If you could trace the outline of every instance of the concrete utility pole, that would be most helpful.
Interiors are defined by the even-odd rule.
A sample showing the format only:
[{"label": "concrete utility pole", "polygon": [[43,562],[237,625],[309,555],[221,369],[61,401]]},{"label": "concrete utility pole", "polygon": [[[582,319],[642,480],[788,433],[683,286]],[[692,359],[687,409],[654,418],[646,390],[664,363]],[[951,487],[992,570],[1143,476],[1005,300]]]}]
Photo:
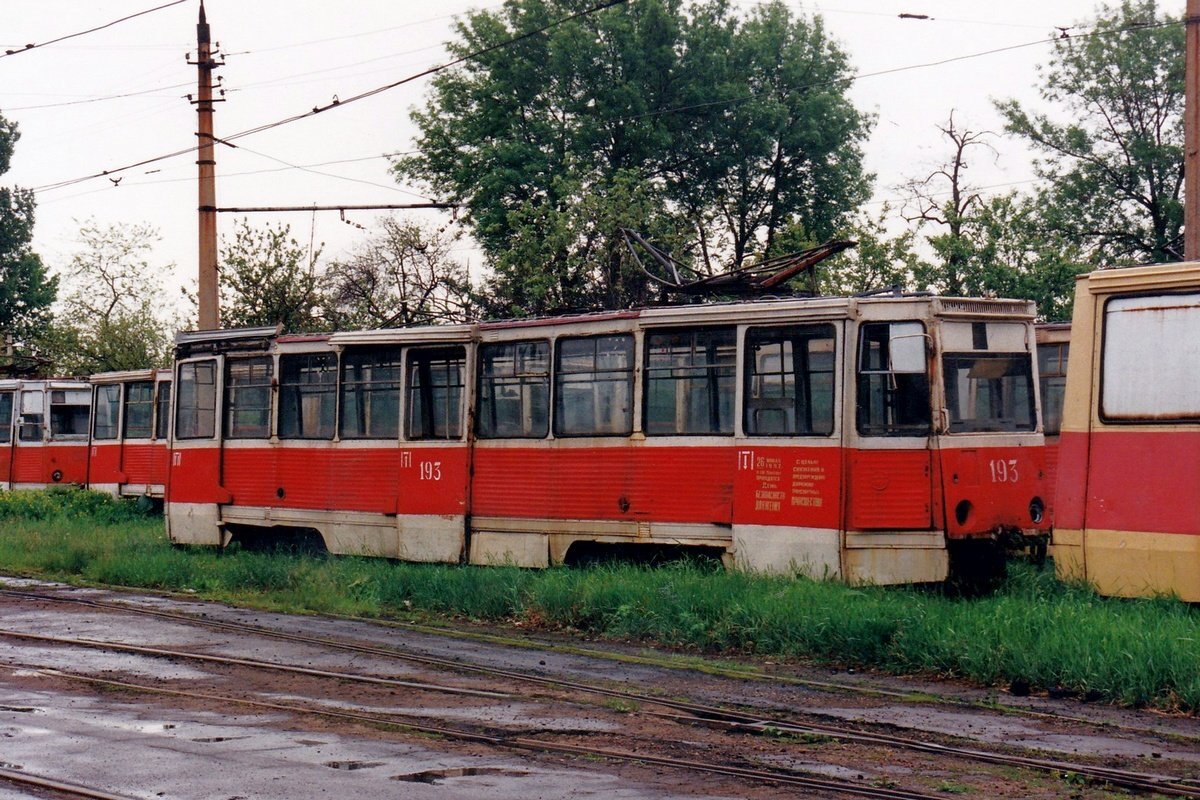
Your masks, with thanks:
[{"label": "concrete utility pole", "polygon": [[220,326],[217,257],[217,223],[215,189],[215,157],[214,153],[212,76],[214,68],[221,65],[213,61],[209,27],[207,23],[203,1],[201,0],[197,30],[198,93],[194,101],[198,114],[198,201],[199,223],[198,248],[198,327],[202,330],[217,330]]},{"label": "concrete utility pole", "polygon": [[1185,105],[1184,256],[1187,261],[1200,261],[1200,0],[1188,0],[1186,10]]}]

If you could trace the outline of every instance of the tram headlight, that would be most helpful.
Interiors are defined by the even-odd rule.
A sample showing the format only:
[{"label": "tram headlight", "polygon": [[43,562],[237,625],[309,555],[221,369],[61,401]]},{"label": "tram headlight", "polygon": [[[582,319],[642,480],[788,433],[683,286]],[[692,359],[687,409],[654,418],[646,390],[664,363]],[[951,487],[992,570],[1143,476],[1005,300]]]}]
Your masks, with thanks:
[{"label": "tram headlight", "polygon": [[1034,497],[1030,503],[1029,509],[1030,517],[1033,523],[1037,524],[1041,523],[1044,517],[1045,509],[1044,503],[1040,497]]}]

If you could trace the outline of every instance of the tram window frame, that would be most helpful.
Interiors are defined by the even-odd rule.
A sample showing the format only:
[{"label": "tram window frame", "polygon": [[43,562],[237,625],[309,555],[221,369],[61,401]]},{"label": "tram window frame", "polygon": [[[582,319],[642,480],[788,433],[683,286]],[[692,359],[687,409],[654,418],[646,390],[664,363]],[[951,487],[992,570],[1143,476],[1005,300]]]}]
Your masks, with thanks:
[{"label": "tram window frame", "polygon": [[542,439],[548,436],[550,429],[550,401],[551,377],[550,342],[546,339],[495,342],[480,345],[478,349],[476,435],[480,439]]},{"label": "tram window frame", "polygon": [[[560,337],[555,344],[554,397],[554,430],[556,436],[567,437],[629,436],[633,429],[633,412],[635,353],[634,335],[627,333],[608,333],[583,336]],[[589,411],[582,416],[582,424],[575,424],[574,417],[583,408]],[[575,402],[568,402],[567,394],[579,397]],[[601,350],[606,341],[610,349]]]},{"label": "tram window frame", "polygon": [[[1106,424],[1117,425],[1148,425],[1193,422],[1200,422],[1200,402],[1192,409],[1169,413],[1160,411],[1122,412],[1110,407],[1110,388],[1113,384],[1110,368],[1114,345],[1109,339],[1113,323],[1113,305],[1124,302],[1160,300],[1169,304],[1168,310],[1181,311],[1187,301],[1195,304],[1187,308],[1200,313],[1200,292],[1192,291],[1179,292],[1156,292],[1113,296],[1106,299],[1101,309],[1099,385],[1095,402],[1100,420]],[[1122,385],[1155,386],[1156,392],[1138,392],[1138,396],[1153,396],[1155,400],[1163,400],[1163,392],[1158,388],[1165,383],[1172,386],[1175,393],[1182,397],[1196,397],[1198,389],[1194,384],[1200,383],[1200,375],[1193,364],[1185,363],[1164,365],[1178,377],[1168,384],[1159,376],[1142,375],[1131,380],[1128,376],[1128,369],[1131,363],[1142,369],[1151,361],[1151,357],[1180,352],[1177,348],[1152,346],[1115,368],[1118,373],[1125,372],[1118,383]],[[1161,341],[1191,341],[1190,331],[1176,331],[1163,335]],[[1158,328],[1165,331],[1169,324],[1164,313],[1157,323]],[[1143,308],[1129,311],[1147,311],[1153,309]],[[1115,401],[1128,398],[1112,397]],[[1183,376],[1190,380],[1180,380],[1178,376]]]},{"label": "tram window frame", "polygon": [[80,388],[76,389],[50,389],[50,412],[49,416],[51,440],[60,441],[83,440],[88,437],[91,412],[92,394],[91,389]]},{"label": "tram window frame", "polygon": [[119,438],[120,426],[121,384],[98,384],[95,388],[95,393],[93,401],[92,439],[98,441],[113,441]]},{"label": "tram window frame", "polygon": [[[175,438],[180,440],[213,439],[217,432],[217,359],[205,359],[180,363],[177,369],[176,384],[178,388],[174,401],[175,409]],[[201,372],[208,372],[202,377]]]},{"label": "tram window frame", "polygon": [[[124,418],[122,425],[123,439],[152,439],[154,432],[155,391],[153,380],[135,381],[125,384],[124,393]],[[134,389],[144,392],[148,388],[148,399],[133,399]],[[144,420],[134,421],[135,415],[135,406],[138,415],[144,415]]]},{"label": "tram window frame", "polygon": [[[737,330],[735,326],[696,327],[647,330],[645,337],[643,408],[643,427],[646,436],[733,436],[734,431],[737,372]],[[670,414],[656,415],[669,408]]]},{"label": "tram window frame", "polygon": [[[1036,430],[1036,405],[1034,401],[1032,354],[1025,352],[974,352],[944,352],[942,368],[949,434],[1032,432]],[[963,409],[959,392],[969,386],[958,382],[977,381],[977,388],[984,388],[986,396],[977,398],[973,408],[978,411],[980,399],[994,411],[996,403],[1006,406],[1011,405],[1012,415],[975,415],[968,418],[960,413]],[[1023,401],[1016,393],[1022,388],[1024,392]],[[959,375],[965,367],[968,374]],[[1023,410],[1024,418],[1018,416]]]},{"label": "tram window frame", "polygon": [[[397,346],[385,348],[377,347],[347,350],[342,353],[338,387],[339,405],[338,434],[340,439],[368,439],[399,440],[401,416],[400,404],[404,373],[402,348]],[[353,380],[348,379],[352,370],[357,373]]]},{"label": "tram window frame", "polygon": [[159,440],[168,440],[170,433],[170,410],[173,380],[161,380],[156,382],[155,389],[155,438]]},{"label": "tram window frame", "polygon": [[[45,424],[45,389],[20,390],[20,404],[18,414],[18,440],[24,442],[36,442],[43,441]],[[33,402],[26,401],[33,398]]]},{"label": "tram window frame", "polygon": [[1066,372],[1069,355],[1070,342],[1049,342],[1037,344],[1038,362],[1039,392],[1042,406],[1043,430],[1046,435],[1058,435],[1061,431],[1066,385]]},{"label": "tram window frame", "polygon": [[[838,347],[836,327],[830,322],[797,325],[749,328],[745,334],[744,355],[743,428],[746,436],[832,436],[835,428]],[[813,368],[814,343],[828,343],[828,368]],[[759,412],[778,414],[782,424],[769,429]],[[768,371],[762,367],[771,366],[771,358],[779,365]],[[765,352],[768,347],[778,352]]]},{"label": "tram window frame", "polygon": [[[277,437],[281,439],[312,440],[332,440],[337,427],[336,411],[338,392],[338,357],[334,352],[280,354],[279,362]],[[312,421],[314,430],[310,431],[306,421]]]},{"label": "tram window frame", "polygon": [[[926,437],[932,434],[932,398],[929,371],[931,361],[927,347],[928,333],[924,323],[915,319],[863,322],[859,328],[855,366],[856,414],[856,429],[859,435],[866,437]],[[921,343],[922,370],[896,368],[892,342],[911,338]],[[892,329],[902,326],[914,326],[920,331],[893,336]],[[898,412],[905,415],[905,419],[890,419]],[[872,336],[877,330],[885,333],[884,337]],[[922,419],[912,422],[919,414]],[[915,353],[904,353],[906,358]]]},{"label": "tram window frame", "polygon": [[462,440],[465,430],[463,410],[466,396],[467,364],[466,347],[460,346],[412,347],[407,352],[405,362],[405,439],[411,441],[447,441]]},{"label": "tram window frame", "polygon": [[[268,439],[271,434],[272,403],[274,370],[273,358],[269,356],[253,356],[249,357],[226,357],[224,366],[223,419],[223,434],[226,439]],[[245,369],[245,375],[240,374]]]},{"label": "tram window frame", "polygon": [[15,391],[5,391],[0,393],[0,444],[8,445],[12,443],[15,396]]}]

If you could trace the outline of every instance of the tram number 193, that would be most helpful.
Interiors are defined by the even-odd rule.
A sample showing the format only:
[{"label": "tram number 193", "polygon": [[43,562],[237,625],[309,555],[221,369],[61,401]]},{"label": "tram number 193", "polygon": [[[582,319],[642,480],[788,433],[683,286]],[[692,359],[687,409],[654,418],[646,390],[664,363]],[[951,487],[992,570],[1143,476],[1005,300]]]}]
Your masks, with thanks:
[{"label": "tram number 193", "polygon": [[995,459],[990,461],[991,479],[993,483],[1016,483],[1019,479],[1018,468],[1016,459]]},{"label": "tram number 193", "polygon": [[419,464],[419,476],[420,480],[440,481],[442,477],[441,466],[441,461],[421,461]]}]

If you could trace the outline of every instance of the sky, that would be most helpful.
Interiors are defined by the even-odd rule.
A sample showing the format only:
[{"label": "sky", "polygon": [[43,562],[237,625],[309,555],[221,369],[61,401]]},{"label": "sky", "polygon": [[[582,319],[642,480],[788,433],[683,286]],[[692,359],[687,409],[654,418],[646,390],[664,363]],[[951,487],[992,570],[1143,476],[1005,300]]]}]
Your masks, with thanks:
[{"label": "sky", "polygon": [[[195,113],[186,96],[196,91],[195,38],[199,0],[190,0],[73,38],[23,52],[22,47],[98,27],[170,2],[166,0],[4,0],[0,6],[0,113],[21,127],[12,167],[0,184],[38,189],[34,248],[52,269],[60,272],[79,249],[80,224],[149,223],[162,237],[151,258],[173,298],[179,287],[194,284],[197,258],[196,167],[190,154],[57,188],[49,187],[194,146]],[[999,192],[1027,185],[1033,177],[1030,151],[1005,135],[992,101],[1011,97],[1038,108],[1038,69],[1052,54],[1049,36],[1094,17],[1095,0],[824,0],[818,3],[786,0],[793,10],[822,16],[860,76],[848,93],[859,108],[878,116],[865,150],[867,169],[876,175],[872,213],[901,196],[904,181],[925,176],[950,154],[940,131],[952,110],[957,126],[996,133],[994,151],[974,158],[969,175],[972,185]],[[444,61],[455,17],[471,9],[499,8],[499,2],[388,0],[205,0],[207,17],[226,64],[217,71],[226,92],[214,115],[217,138],[254,128],[405,78]],[[416,130],[408,114],[425,99],[429,81],[423,79],[217,149],[217,204],[222,207],[396,204],[425,202],[420,187],[397,184],[385,155],[411,150]],[[364,242],[382,212],[251,214],[251,225],[287,223],[296,239],[334,257]],[[464,240],[455,252],[478,275],[481,256]],[[397,212],[436,225],[447,222],[438,211]],[[222,213],[217,220],[221,237],[232,237],[237,217]],[[1181,15],[1186,0],[1162,0],[1161,11]],[[753,0],[731,0],[748,12]]]}]

